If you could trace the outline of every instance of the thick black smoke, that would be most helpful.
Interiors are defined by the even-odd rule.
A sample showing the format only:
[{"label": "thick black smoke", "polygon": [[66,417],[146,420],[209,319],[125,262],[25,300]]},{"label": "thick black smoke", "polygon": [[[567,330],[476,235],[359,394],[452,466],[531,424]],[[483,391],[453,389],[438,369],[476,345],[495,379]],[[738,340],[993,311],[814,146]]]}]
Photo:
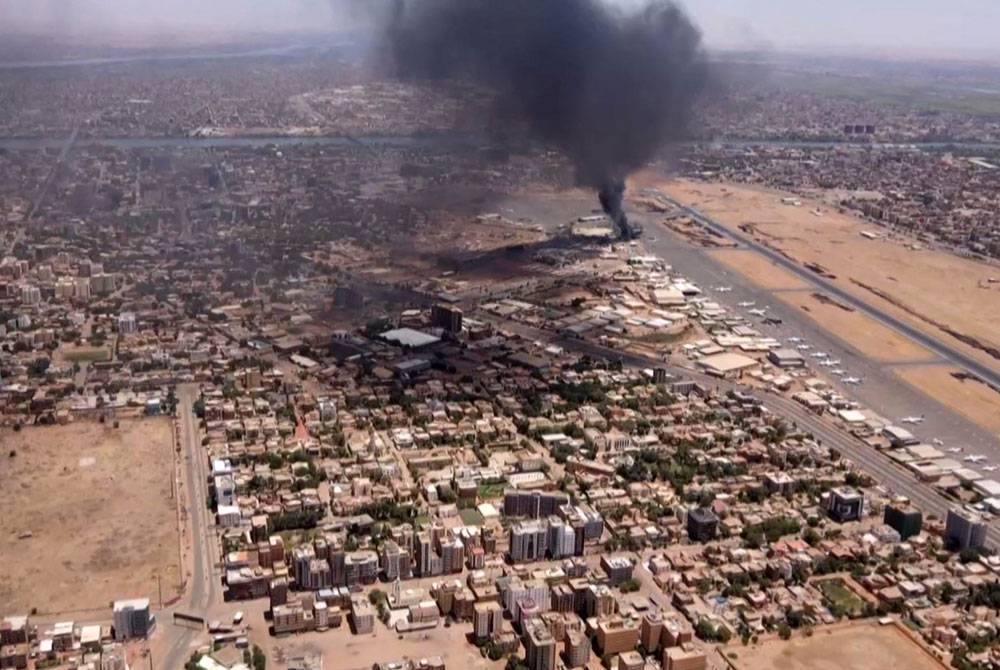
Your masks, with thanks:
[{"label": "thick black smoke", "polygon": [[402,77],[441,80],[454,77],[468,77],[498,90],[503,108],[519,110],[536,138],[560,148],[574,164],[578,184],[599,189],[602,206],[625,236],[632,234],[621,206],[626,176],[652,159],[665,144],[685,138],[694,99],[703,86],[707,70],[699,32],[671,0],[649,0],[637,11],[624,12],[597,0],[398,0],[388,33],[394,64]]}]

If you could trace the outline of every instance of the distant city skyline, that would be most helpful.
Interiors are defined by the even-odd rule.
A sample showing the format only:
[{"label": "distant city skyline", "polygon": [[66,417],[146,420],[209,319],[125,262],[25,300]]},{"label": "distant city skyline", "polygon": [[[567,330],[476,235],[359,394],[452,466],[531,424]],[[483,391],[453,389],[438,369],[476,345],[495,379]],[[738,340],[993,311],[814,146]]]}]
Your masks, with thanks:
[{"label": "distant city skyline", "polygon": [[[841,0],[834,2],[815,0],[679,0],[702,31],[710,49],[805,50],[894,55],[935,55],[959,57],[1000,57],[996,35],[1000,33],[1000,4],[994,0],[957,0],[946,5],[937,0]],[[85,37],[89,35],[104,37],[117,33],[168,34],[186,32],[197,34],[218,32],[271,33],[298,31],[320,32],[351,27],[370,5],[369,0],[163,0],[0,0],[0,24],[10,31]],[[626,7],[641,4],[645,0],[606,0]]]}]

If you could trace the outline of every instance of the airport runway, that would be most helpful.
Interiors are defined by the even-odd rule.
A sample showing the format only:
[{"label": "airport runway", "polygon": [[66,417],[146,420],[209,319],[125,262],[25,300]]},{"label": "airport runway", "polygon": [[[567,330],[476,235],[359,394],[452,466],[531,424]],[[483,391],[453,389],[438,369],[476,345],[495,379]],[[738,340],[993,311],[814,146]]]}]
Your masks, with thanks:
[{"label": "airport runway", "polygon": [[[935,440],[941,440],[943,449],[962,447],[962,453],[947,455],[960,459],[974,453],[988,457],[981,465],[1000,465],[1000,444],[995,435],[902,381],[891,369],[901,364],[874,361],[827,331],[794,306],[778,299],[777,295],[791,292],[760,288],[734,270],[717,261],[701,247],[689,243],[653,220],[647,220],[642,244],[652,253],[672,266],[676,272],[694,282],[710,297],[735,314],[745,317],[756,329],[793,347],[788,338],[799,337],[813,348],[808,352],[803,352],[810,368],[816,375],[827,379],[846,396],[857,400],[889,421],[900,424],[903,417],[925,415],[921,425],[903,425],[921,440],[931,444]],[[838,367],[863,380],[861,385],[846,385],[809,354],[820,350],[841,361]],[[830,292],[809,272],[801,268],[797,275],[814,287],[804,290]],[[767,324],[760,318],[748,314],[748,309],[767,307],[767,315],[782,320],[780,325]],[[938,351],[939,346],[932,349],[928,347],[941,363],[954,363]],[[755,302],[755,307],[740,308],[738,303]],[[731,287],[731,291],[719,292],[714,287]],[[883,324],[891,328],[891,324],[881,320]]]},{"label": "airport runway", "polygon": [[745,235],[732,231],[693,208],[686,206],[664,195],[665,199],[703,226],[738,243],[741,247],[753,250],[777,265],[844,303],[873,318],[959,367],[989,382],[1000,388],[1000,374],[993,367],[985,365],[943,342],[880,310],[783,255]]}]

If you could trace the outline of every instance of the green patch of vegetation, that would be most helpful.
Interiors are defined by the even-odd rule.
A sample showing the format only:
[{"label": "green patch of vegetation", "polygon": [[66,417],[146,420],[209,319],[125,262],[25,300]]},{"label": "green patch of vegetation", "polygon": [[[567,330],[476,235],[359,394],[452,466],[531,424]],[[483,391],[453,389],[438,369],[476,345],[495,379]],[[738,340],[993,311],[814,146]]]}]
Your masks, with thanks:
[{"label": "green patch of vegetation", "polygon": [[459,509],[459,515],[463,521],[464,524],[470,526],[478,526],[483,524],[484,520],[483,516],[474,508]]},{"label": "green patch of vegetation", "polygon": [[852,618],[864,616],[865,612],[865,603],[840,579],[828,579],[817,582],[816,585],[824,596],[833,615],[838,617],[845,616]]},{"label": "green patch of vegetation", "polygon": [[67,361],[74,362],[97,362],[110,360],[110,350],[105,347],[81,347],[63,351],[63,356]]},{"label": "green patch of vegetation", "polygon": [[481,483],[478,487],[477,495],[480,500],[487,500],[498,499],[502,497],[505,487],[504,483]]}]

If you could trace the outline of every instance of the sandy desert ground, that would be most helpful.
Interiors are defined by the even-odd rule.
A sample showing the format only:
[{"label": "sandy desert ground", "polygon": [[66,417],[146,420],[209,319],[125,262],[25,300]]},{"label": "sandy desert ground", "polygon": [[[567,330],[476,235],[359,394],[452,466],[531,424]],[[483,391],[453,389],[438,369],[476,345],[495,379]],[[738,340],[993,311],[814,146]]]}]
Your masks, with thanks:
[{"label": "sandy desert ground", "polygon": [[770,670],[778,668],[782,670],[868,670],[872,668],[906,668],[910,670],[942,670],[945,666],[933,658],[903,632],[893,625],[879,626],[873,622],[840,627],[817,629],[811,637],[799,635],[788,641],[772,640],[753,647],[731,647],[726,649],[737,655],[731,662],[738,670]]},{"label": "sandy desert ground", "polygon": [[754,251],[735,249],[721,249],[707,252],[710,256],[740,273],[756,285],[762,288],[774,290],[799,289],[808,287],[807,283],[786,270],[779,267]]},{"label": "sandy desert ground", "polygon": [[902,367],[895,369],[895,374],[911,385],[980,426],[995,433],[1000,440],[1000,393],[981,381],[974,379],[962,379],[954,376],[959,370],[946,365]]},{"label": "sandy desert ground", "polygon": [[5,613],[28,613],[35,607],[39,614],[67,614],[105,608],[116,598],[147,597],[158,604],[158,577],[165,601],[177,593],[180,579],[176,507],[172,495],[174,460],[170,423],[165,417],[122,421],[118,430],[96,422],[79,422],[63,426],[33,427],[0,433],[0,488],[4,493],[3,512],[0,516],[0,536],[3,540],[5,565],[0,574],[0,599]]},{"label": "sandy desert ground", "polygon": [[778,298],[804,312],[809,318],[844,342],[872,360],[887,362],[901,362],[923,360],[931,360],[935,357],[931,352],[867,316],[854,310],[845,309],[831,301],[823,300],[810,292],[779,293]]}]

